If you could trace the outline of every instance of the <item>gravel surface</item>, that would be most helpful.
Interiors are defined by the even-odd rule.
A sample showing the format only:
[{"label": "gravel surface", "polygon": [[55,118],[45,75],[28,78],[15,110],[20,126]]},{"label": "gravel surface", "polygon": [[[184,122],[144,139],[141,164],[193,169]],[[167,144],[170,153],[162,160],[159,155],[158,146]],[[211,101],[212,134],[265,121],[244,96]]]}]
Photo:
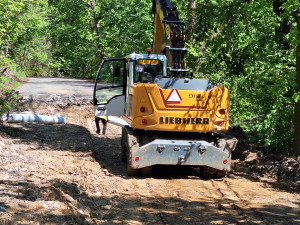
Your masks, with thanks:
[{"label": "gravel surface", "polygon": [[[188,224],[250,224],[300,224],[299,162],[294,158],[284,156],[264,155],[260,151],[252,152],[245,150],[244,159],[236,159],[233,166],[233,170],[226,178],[215,180],[202,179],[194,168],[170,167],[155,167],[152,177],[127,177],[126,172],[126,165],[121,162],[120,128],[109,124],[106,135],[96,135],[94,126],[92,106],[90,102],[82,102],[82,98],[77,99],[71,92],[72,99],[57,95],[44,97],[46,98],[25,95],[25,104],[20,112],[48,115],[63,116],[67,119],[67,123],[59,125],[49,125],[34,123],[5,124],[0,129],[0,224],[48,224]],[[64,86],[68,85],[67,81]]]}]

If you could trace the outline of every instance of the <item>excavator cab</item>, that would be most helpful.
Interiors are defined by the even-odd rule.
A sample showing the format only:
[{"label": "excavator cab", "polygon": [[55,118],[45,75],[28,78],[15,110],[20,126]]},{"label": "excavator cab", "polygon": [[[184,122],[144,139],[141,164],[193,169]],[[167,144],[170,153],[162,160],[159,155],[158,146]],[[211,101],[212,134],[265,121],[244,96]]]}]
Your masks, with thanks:
[{"label": "excavator cab", "polygon": [[149,54],[139,54],[133,53],[124,58],[118,58],[104,59],[98,71],[95,81],[93,100],[95,116],[124,116],[126,111],[126,101],[129,95],[130,87],[131,86],[137,83],[156,83],[160,77],[167,77],[166,66],[167,64],[165,55]]}]

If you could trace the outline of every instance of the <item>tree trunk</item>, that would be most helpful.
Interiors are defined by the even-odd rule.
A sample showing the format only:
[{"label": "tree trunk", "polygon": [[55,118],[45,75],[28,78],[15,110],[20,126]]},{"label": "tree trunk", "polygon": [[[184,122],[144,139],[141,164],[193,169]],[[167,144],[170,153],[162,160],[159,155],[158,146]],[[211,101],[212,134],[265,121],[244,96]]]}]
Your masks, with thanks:
[{"label": "tree trunk", "polygon": [[97,2],[96,0],[90,0],[88,7],[90,8],[88,12],[89,14],[90,20],[90,24],[92,31],[96,32],[97,37],[98,41],[98,47],[97,45],[98,51],[97,57],[99,57],[102,61],[104,57],[103,46],[99,43],[101,43],[101,37],[100,22],[101,22],[98,15],[97,14],[96,10]]},{"label": "tree trunk", "polygon": [[[300,156],[300,101],[298,101],[295,105],[295,112],[294,129],[295,127],[294,134],[294,153],[296,156]],[[300,46],[299,42],[300,38],[300,23],[299,8],[295,14],[297,25],[298,35],[297,33],[298,44],[296,50],[296,92],[300,93]]]},{"label": "tree trunk", "polygon": [[277,27],[275,27],[275,35],[277,43],[281,46],[283,50],[289,50],[290,48],[290,44],[285,40],[285,36],[290,32],[291,27],[289,21],[286,19],[281,20],[279,19],[281,15],[284,11],[282,7],[284,2],[286,2],[286,0],[273,0],[273,9],[274,13],[278,16],[278,21],[280,25]]},{"label": "tree trunk", "polygon": [[188,20],[188,25],[187,40],[191,41],[193,32],[194,30],[196,19],[196,2],[195,0],[191,0],[188,4],[189,4],[190,14]]}]

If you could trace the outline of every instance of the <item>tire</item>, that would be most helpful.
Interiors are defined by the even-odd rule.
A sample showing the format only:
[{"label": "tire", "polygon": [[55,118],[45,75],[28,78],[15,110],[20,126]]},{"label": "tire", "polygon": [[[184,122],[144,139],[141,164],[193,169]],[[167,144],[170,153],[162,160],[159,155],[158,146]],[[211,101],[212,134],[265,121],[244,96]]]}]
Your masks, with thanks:
[{"label": "tire", "polygon": [[[129,147],[128,146],[128,137],[127,139],[128,134],[125,128],[123,128],[122,131],[121,143],[122,151],[122,156],[121,154],[122,161],[127,162],[127,175],[130,176],[137,176],[141,174],[145,176],[150,176],[152,173],[152,166],[147,167],[139,169],[135,169],[131,167],[131,151]],[[140,145],[144,145],[152,141],[153,140],[152,137],[148,136],[140,136],[139,135]]]},{"label": "tire", "polygon": [[129,147],[127,150],[127,175],[130,176],[135,176],[139,175],[140,170],[138,169],[133,169],[131,166],[131,153]]},{"label": "tire", "polygon": [[[148,166],[148,167],[141,168],[140,171],[141,175],[146,176],[151,176],[152,174],[152,166]],[[150,136],[142,136],[140,137],[141,143],[142,146],[147,144],[153,141],[153,138]]]},{"label": "tire", "polygon": [[140,171],[139,169],[135,169],[131,167],[131,160],[132,156],[131,155],[131,151],[128,145],[128,137],[127,139],[128,134],[125,128],[123,128],[122,131],[122,137],[121,139],[123,144],[122,149],[122,158],[124,158],[127,163],[127,175],[130,176],[135,176],[139,175]]},{"label": "tire", "polygon": [[151,176],[152,174],[152,166],[147,166],[149,167],[145,167],[140,169],[141,175],[146,176]]},{"label": "tire", "polygon": [[217,179],[224,178],[226,176],[227,172],[222,170],[217,170],[217,169],[205,166],[201,166],[200,169],[200,173],[201,177],[205,178],[206,179]]},{"label": "tire", "polygon": [[121,144],[121,161],[123,162],[127,162],[127,151],[128,147],[127,140],[127,133],[125,129],[126,128],[122,128]]},{"label": "tire", "polygon": [[150,136],[140,136],[140,146],[146,145],[147,144],[153,141],[153,138]]}]

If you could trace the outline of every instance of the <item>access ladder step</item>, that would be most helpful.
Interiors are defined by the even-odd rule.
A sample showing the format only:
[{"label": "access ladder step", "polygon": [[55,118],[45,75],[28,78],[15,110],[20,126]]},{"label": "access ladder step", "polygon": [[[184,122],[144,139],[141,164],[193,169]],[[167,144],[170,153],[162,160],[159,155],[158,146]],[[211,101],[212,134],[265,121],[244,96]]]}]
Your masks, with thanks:
[{"label": "access ladder step", "polygon": [[189,49],[185,48],[175,48],[168,46],[166,46],[167,49],[173,51],[186,51]]},{"label": "access ladder step", "polygon": [[163,20],[162,22],[169,24],[171,23],[176,24],[185,25],[185,22],[181,21],[176,21],[164,19]]},{"label": "access ladder step", "polygon": [[189,72],[189,69],[180,69],[168,68],[170,72]]}]

